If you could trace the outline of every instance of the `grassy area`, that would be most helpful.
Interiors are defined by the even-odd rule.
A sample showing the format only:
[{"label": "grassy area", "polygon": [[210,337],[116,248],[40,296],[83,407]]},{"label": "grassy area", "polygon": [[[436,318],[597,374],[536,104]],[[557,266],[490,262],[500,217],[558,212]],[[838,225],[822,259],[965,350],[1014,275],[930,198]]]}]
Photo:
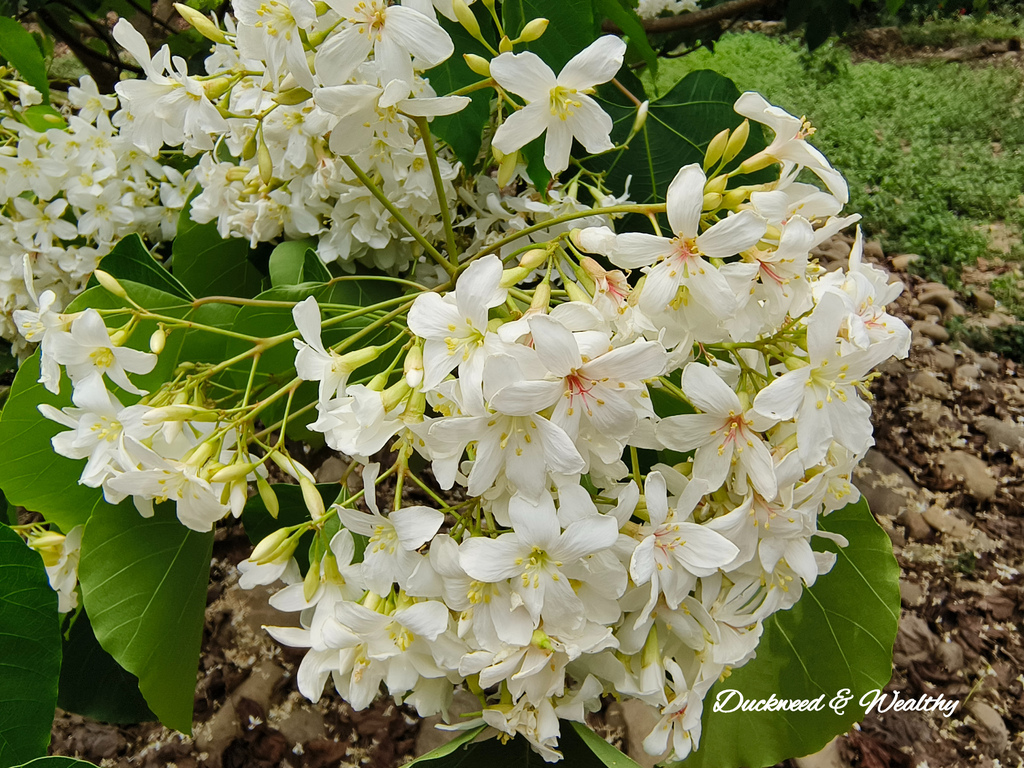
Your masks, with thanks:
[{"label": "grassy area", "polygon": [[[713,54],[706,51],[663,63],[658,75],[658,87],[665,90],[689,71],[710,67],[732,78],[741,90],[758,90],[776,104],[797,115],[805,115],[818,130],[812,140],[848,178],[852,192],[849,210],[861,212],[869,235],[880,237],[887,251],[919,253],[925,258],[919,264],[924,272],[956,286],[961,266],[1008,249],[1011,258],[1024,258],[1024,118],[1024,73],[1009,66],[970,67],[953,63],[919,65],[867,62],[852,64],[847,50],[829,43],[810,55],[795,41],[750,34],[724,36]],[[1000,237],[991,239],[989,227],[996,222]]]},{"label": "grassy area", "polygon": [[947,47],[967,45],[989,40],[1007,40],[1024,37],[1024,16],[971,15],[944,18],[927,20],[918,25],[906,25],[901,30],[903,39],[908,45]]}]

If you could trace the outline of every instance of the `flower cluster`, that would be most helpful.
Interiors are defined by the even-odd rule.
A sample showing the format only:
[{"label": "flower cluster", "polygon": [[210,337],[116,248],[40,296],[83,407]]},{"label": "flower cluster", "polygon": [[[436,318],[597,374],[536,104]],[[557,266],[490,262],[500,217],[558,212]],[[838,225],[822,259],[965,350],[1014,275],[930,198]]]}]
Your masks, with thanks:
[{"label": "flower cluster", "polygon": [[[81,290],[98,263],[123,236],[136,232],[153,241],[173,238],[186,193],[183,175],[173,167],[161,163],[126,140],[111,123],[110,114],[117,106],[117,98],[100,94],[94,81],[88,75],[68,91],[69,114],[66,126],[58,113],[47,114],[35,130],[27,123],[9,116],[0,123],[0,134],[9,141],[0,156],[0,337],[12,342],[17,353],[25,353],[24,329],[16,328],[15,311],[55,300],[61,305]],[[41,98],[36,90],[24,85],[21,106],[30,107]],[[54,299],[42,298],[50,292]],[[54,127],[42,128],[47,121]]]},{"label": "flower cluster", "polygon": [[[356,710],[368,706],[383,688],[424,715],[445,713],[459,686],[480,697],[479,724],[526,738],[545,759],[558,760],[559,719],[582,721],[607,692],[635,698],[657,708],[661,719],[644,742],[648,753],[682,759],[699,745],[703,699],[714,682],[754,657],[766,618],[793,605],[835,559],[811,546],[821,516],[856,499],[851,470],[872,444],[867,387],[875,365],[909,348],[909,330],[884,310],[901,288],[863,260],[859,232],[846,270],[824,273],[810,250],[859,218],[841,215],[848,193],[843,177],[807,141],[811,127],[748,92],[734,106],[747,121],[710,141],[703,163],[680,168],[661,203],[626,204],[585,171],[540,193],[521,172],[519,150],[543,135],[545,167],[556,174],[569,166],[574,140],[592,153],[612,150],[612,121],[590,94],[622,64],[622,41],[601,37],[555,74],[539,56],[513,48],[544,33],[543,19],[527,23],[517,41],[504,36],[491,61],[466,59],[496,92],[491,173],[470,178],[430,133],[429,119],[461,110],[463,95],[436,96],[423,73],[452,54],[453,45],[427,2],[251,0],[221,25],[193,13],[192,22],[216,43],[204,77],[193,77],[164,48],[154,56],[125,21],[114,29],[147,76],[117,85],[122,106],[113,121],[144,157],[168,144],[198,158],[192,216],[252,242],[314,234],[325,262],[362,260],[403,274],[427,257],[435,273],[392,280],[405,293],[371,306],[338,305],[318,294],[290,303],[295,331],[260,338],[141,307],[104,271],[96,278],[123,306],[60,314],[53,292],[15,318],[29,340],[41,342],[39,379],[54,393],[70,378],[73,406],[39,408],[66,429],[52,440],[58,454],[88,461],[80,479],[114,503],[130,497],[144,516],[159,502],[173,502],[183,524],[203,532],[244,508],[252,481],[273,516],[279,503],[266,478],[269,461],[298,483],[310,520],[270,533],[241,567],[243,586],[286,582],[270,603],[300,620],[267,629],[280,643],[308,649],[297,674],[301,693],[317,700],[329,680]],[[308,427],[361,468],[362,489],[326,506],[309,470],[289,454],[286,441],[291,407],[316,413]],[[220,362],[163,361],[167,333],[222,333],[244,350]],[[295,380],[283,385],[259,363],[277,344],[295,344]],[[774,141],[740,163],[752,119],[772,128]],[[482,41],[464,0],[442,8]],[[624,212],[646,215],[651,232],[627,231],[614,218]],[[304,575],[292,555],[311,533],[310,566]],[[153,329],[148,352],[130,346],[142,326]],[[778,165],[773,182],[752,184],[748,174]],[[344,337],[327,332],[342,321],[364,324]],[[279,311],[283,301],[256,298],[243,303]],[[818,177],[824,189],[797,180],[804,169]],[[299,390],[317,389],[315,399],[298,408]],[[590,186],[593,208],[576,196]],[[422,503],[406,503],[411,484]]]}]

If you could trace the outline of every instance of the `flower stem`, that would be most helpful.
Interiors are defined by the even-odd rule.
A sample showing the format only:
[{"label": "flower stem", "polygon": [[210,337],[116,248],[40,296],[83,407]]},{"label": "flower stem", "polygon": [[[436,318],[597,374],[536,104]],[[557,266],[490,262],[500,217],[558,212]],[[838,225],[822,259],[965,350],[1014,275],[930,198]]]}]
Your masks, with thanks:
[{"label": "flower stem", "polygon": [[415,120],[421,136],[431,171],[445,233],[448,259],[452,266],[457,266],[459,253],[452,224],[451,215],[444,192],[444,186],[427,117],[417,116]]}]

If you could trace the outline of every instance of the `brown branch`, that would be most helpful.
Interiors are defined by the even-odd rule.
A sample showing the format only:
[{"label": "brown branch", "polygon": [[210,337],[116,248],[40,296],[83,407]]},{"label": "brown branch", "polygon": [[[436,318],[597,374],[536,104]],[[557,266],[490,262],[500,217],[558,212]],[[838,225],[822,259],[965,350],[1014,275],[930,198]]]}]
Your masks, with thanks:
[{"label": "brown branch", "polygon": [[[703,26],[723,19],[738,15],[759,7],[771,4],[775,0],[729,0],[723,3],[712,7],[674,16],[642,20],[643,27],[647,33],[664,33],[689,28]],[[612,21],[605,20],[602,25],[602,30],[607,33],[622,35],[622,31]]]}]

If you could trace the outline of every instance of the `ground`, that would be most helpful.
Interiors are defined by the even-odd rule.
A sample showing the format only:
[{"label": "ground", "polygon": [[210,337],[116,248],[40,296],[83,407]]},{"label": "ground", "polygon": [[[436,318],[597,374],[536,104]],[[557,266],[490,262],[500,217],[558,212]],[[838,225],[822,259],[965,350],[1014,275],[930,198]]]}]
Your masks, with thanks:
[{"label": "ground", "polygon": [[[1020,326],[1014,315],[1024,315],[1020,285],[1021,181],[1024,177],[1024,133],[1020,104],[1024,61],[1006,29],[984,41],[955,26],[945,37],[907,40],[888,32],[855,40],[853,59],[843,49],[828,49],[805,62],[791,44],[751,35],[725,39],[718,50],[742,88],[759,87],[785,107],[814,114],[827,155],[853,180],[853,210],[863,210],[872,237],[866,253],[909,285],[895,311],[915,328],[910,359],[887,364],[873,387],[876,446],[855,478],[891,539],[901,568],[902,615],[890,688],[910,697],[939,692],[962,703],[951,719],[915,713],[874,714],[817,756],[790,761],[795,768],[1017,766],[1024,762],[1024,653],[1019,630],[1024,614],[1024,364],[983,350],[994,347],[1019,356],[1018,348],[999,342]],[[391,768],[436,742],[437,735],[402,708],[381,701],[367,712],[354,713],[333,694],[312,705],[296,692],[294,674],[302,653],[276,646],[259,627],[281,619],[266,603],[267,591],[240,591],[235,566],[250,550],[240,525],[218,531],[192,739],[151,724],[118,728],[60,712],[53,728],[52,753],[79,756],[105,766],[288,766],[310,768],[361,765]],[[601,730],[639,759],[642,717],[635,708],[612,705],[600,717]],[[817,254],[824,265],[837,265],[849,253],[849,239],[837,238]],[[931,64],[897,72],[905,64],[851,61],[892,57],[942,60],[946,70]],[[917,112],[884,88],[899,74],[913,91]],[[873,115],[889,110],[885,131],[867,119],[851,122],[874,94]],[[769,69],[749,59],[752,51],[775,62]],[[948,50],[969,50],[953,66]],[[843,125],[863,133],[843,136]]]}]

